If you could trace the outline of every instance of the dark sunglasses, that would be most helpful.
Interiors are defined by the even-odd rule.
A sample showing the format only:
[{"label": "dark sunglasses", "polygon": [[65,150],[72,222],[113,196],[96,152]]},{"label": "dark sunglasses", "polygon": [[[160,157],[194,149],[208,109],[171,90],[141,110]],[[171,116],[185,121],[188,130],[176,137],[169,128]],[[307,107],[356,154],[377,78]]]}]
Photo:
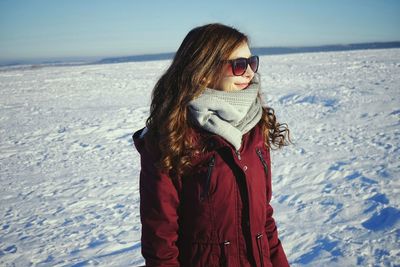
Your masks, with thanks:
[{"label": "dark sunglasses", "polygon": [[259,57],[257,56],[252,56],[249,58],[239,58],[230,60],[226,60],[226,61],[231,63],[232,71],[235,76],[239,76],[243,75],[246,71],[247,70],[247,66],[250,65],[250,67],[254,73],[257,72],[259,65]]}]

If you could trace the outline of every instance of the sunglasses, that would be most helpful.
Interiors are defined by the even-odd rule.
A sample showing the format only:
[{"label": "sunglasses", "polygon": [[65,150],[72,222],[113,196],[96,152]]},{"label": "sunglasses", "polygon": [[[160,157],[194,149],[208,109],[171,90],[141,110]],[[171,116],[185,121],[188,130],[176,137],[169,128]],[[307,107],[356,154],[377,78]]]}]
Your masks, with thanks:
[{"label": "sunglasses", "polygon": [[246,71],[247,70],[247,66],[250,65],[250,67],[254,73],[257,72],[259,65],[259,57],[257,56],[252,56],[249,58],[239,58],[225,61],[230,62],[232,69],[232,71],[235,76],[239,76],[243,75]]}]

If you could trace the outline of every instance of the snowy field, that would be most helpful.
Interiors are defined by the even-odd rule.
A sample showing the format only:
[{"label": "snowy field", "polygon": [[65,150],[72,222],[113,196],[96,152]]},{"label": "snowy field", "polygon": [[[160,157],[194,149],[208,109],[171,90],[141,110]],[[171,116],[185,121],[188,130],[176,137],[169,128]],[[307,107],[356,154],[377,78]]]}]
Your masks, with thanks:
[{"label": "snowy field", "polygon": [[[140,159],[132,144],[131,133],[143,126],[148,115],[151,89],[171,61],[154,61],[115,64],[4,70],[0,71],[0,256],[0,266],[137,266],[144,263],[140,253],[140,229],[138,183]],[[373,50],[262,56],[260,69],[265,102],[274,108],[280,121],[288,123],[295,144],[282,150],[272,152],[273,192],[273,204],[280,237],[292,266],[400,266],[400,49]]]}]

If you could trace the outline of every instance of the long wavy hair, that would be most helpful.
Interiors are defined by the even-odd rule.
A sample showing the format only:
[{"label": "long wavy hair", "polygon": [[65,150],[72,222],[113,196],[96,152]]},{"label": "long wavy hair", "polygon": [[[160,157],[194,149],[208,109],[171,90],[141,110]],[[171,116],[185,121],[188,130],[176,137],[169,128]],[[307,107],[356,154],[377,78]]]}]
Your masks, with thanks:
[{"label": "long wavy hair", "polygon": [[[232,52],[243,43],[249,43],[248,37],[234,28],[217,23],[194,28],[187,34],[175,55],[173,61],[169,67],[157,82],[153,91],[149,117],[146,122],[148,130],[145,136],[147,149],[157,151],[159,159],[156,165],[161,171],[167,173],[172,178],[177,178],[190,169],[191,156],[202,150],[193,136],[195,126],[189,118],[188,105],[190,101],[201,94],[210,83],[215,84],[222,76],[223,60],[228,59]],[[267,147],[275,147],[279,148],[290,143],[289,130],[286,124],[278,124],[273,108],[263,107],[263,131]]]}]

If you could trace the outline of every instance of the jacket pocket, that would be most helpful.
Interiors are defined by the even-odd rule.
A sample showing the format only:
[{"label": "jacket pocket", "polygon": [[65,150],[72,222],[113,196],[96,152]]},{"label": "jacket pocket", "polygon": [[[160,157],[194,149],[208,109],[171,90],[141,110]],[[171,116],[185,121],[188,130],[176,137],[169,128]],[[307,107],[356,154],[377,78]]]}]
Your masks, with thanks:
[{"label": "jacket pocket", "polygon": [[262,241],[263,237],[263,235],[264,234],[260,233],[258,235],[257,233],[256,239],[257,245],[259,256],[261,267],[264,267],[264,256],[263,239]]},{"label": "jacket pocket", "polygon": [[202,201],[206,198],[208,197],[209,193],[212,172],[215,165],[215,155],[213,155],[210,160],[208,164],[208,168],[207,172],[206,179],[203,185],[203,189],[201,194],[200,196],[200,200]]},{"label": "jacket pocket", "polygon": [[220,258],[220,266],[229,267],[229,249],[231,244],[230,241],[226,240],[221,244],[222,248],[221,247],[222,254]]}]

